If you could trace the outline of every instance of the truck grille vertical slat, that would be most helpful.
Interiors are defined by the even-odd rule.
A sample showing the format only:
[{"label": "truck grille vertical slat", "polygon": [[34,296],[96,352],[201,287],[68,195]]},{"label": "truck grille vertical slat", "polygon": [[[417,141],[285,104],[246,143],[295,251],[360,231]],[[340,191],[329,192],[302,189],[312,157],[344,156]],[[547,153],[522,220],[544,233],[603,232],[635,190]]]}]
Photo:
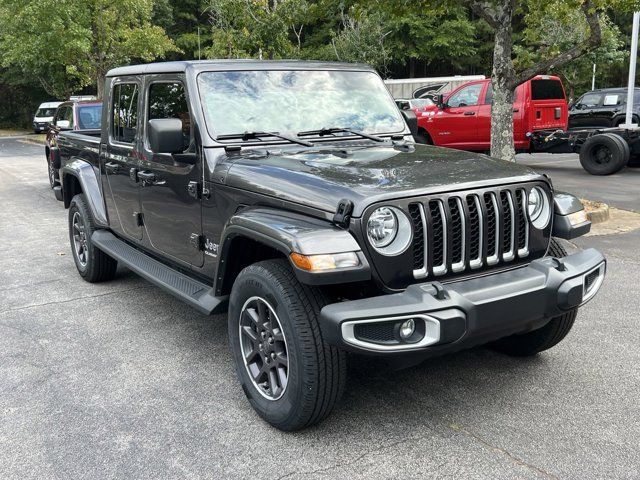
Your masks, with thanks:
[{"label": "truck grille vertical slat", "polygon": [[486,261],[488,265],[494,265],[498,263],[498,254],[499,250],[498,245],[498,234],[499,230],[498,219],[498,214],[496,198],[494,193],[490,192],[484,195],[484,198],[487,215],[487,254]]},{"label": "truck grille vertical slat", "polygon": [[518,220],[518,227],[517,250],[518,257],[522,258],[528,256],[529,251],[528,247],[529,239],[529,226],[528,211],[527,198],[524,189],[517,189],[515,193],[516,201],[516,212]]},{"label": "truck grille vertical slat", "polygon": [[508,261],[513,260],[515,253],[514,244],[515,246],[515,233],[514,210],[512,197],[510,191],[505,190],[500,192],[500,200],[502,209],[503,219],[502,242],[502,256],[504,261]]},{"label": "truck grille vertical slat", "polygon": [[529,221],[527,209],[527,194],[524,188],[507,188],[499,190],[465,194],[455,194],[442,198],[432,198],[408,204],[408,211],[413,227],[413,274],[416,279],[441,276],[449,273],[458,273],[467,270],[509,262],[529,255]]},{"label": "truck grille vertical slat", "polygon": [[483,223],[482,209],[477,195],[469,195],[466,200],[469,213],[469,241],[470,245],[469,254],[469,265],[472,269],[480,267],[483,263],[482,258]]},{"label": "truck grille vertical slat", "polygon": [[446,216],[444,211],[443,202],[440,200],[434,200],[429,202],[429,211],[431,219],[432,235],[431,253],[433,260],[433,275],[444,275],[447,271],[447,233]]},{"label": "truck grille vertical slat", "polygon": [[451,247],[451,267],[453,272],[459,272],[465,269],[465,240],[466,234],[464,212],[461,201],[459,197],[451,197],[448,201],[448,205],[451,217]]}]

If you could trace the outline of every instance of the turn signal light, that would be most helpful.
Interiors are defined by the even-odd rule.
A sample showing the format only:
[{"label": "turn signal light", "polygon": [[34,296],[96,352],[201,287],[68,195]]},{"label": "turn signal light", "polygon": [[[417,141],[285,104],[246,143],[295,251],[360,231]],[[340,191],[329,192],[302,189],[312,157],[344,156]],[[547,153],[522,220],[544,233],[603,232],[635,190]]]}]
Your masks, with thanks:
[{"label": "turn signal light", "polygon": [[589,220],[587,213],[584,209],[579,211],[578,211],[568,215],[569,223],[573,226],[583,223]]},{"label": "turn signal light", "polygon": [[303,270],[315,272],[325,271],[339,269],[356,267],[360,265],[360,260],[355,252],[346,252],[344,253],[313,255],[306,255],[295,253],[290,254],[291,261],[299,268]]}]

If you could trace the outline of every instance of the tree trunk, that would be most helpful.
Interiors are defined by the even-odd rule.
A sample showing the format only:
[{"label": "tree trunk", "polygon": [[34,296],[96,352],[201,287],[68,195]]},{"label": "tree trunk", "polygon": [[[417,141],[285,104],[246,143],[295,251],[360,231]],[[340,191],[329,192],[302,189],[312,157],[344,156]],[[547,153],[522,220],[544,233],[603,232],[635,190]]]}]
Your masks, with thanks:
[{"label": "tree trunk", "polygon": [[504,1],[501,9],[497,12],[492,74],[493,100],[491,112],[491,156],[510,161],[515,161],[515,155],[513,125],[513,107],[515,71],[512,60],[512,23],[513,5],[512,1]]},{"label": "tree trunk", "polygon": [[106,76],[106,72],[102,69],[98,69],[96,72],[97,90],[97,96],[98,100],[102,100],[104,95],[104,89]]}]

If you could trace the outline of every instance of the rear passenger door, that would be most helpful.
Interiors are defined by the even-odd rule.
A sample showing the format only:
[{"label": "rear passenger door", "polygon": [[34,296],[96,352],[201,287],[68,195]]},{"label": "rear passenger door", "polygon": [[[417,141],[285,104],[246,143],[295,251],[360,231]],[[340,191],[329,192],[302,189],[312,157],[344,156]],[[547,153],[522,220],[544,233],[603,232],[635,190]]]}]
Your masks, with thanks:
[{"label": "rear passenger door", "polygon": [[[183,76],[149,75],[145,83],[145,102],[144,153],[139,172],[141,203],[146,235],[145,245],[154,250],[179,261],[198,267],[204,264],[204,254],[201,248],[202,236],[202,220],[200,192],[203,184],[203,174],[201,153],[196,146],[191,110]],[[151,151],[148,139],[148,120],[174,118],[181,120],[183,129],[183,152],[178,154],[156,153]]]},{"label": "rear passenger door", "polygon": [[140,146],[138,131],[138,125],[141,83],[136,77],[115,79],[112,85],[110,110],[108,143],[102,147],[104,158],[104,171],[107,181],[110,199],[106,202],[111,226],[115,231],[128,238],[138,240],[142,238],[139,191],[139,186],[137,178]]}]

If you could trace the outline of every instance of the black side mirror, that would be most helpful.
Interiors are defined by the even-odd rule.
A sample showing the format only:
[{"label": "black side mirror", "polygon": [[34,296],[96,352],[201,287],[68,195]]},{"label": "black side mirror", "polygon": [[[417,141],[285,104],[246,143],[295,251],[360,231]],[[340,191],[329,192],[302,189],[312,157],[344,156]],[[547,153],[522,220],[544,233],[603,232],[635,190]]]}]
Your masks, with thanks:
[{"label": "black side mirror", "polygon": [[446,105],[444,101],[444,95],[442,94],[438,94],[434,96],[434,101],[436,105],[439,109],[444,109]]},{"label": "black side mirror", "polygon": [[407,124],[412,135],[414,139],[418,131],[418,122],[416,114],[413,110],[409,109],[410,110],[400,110]]},{"label": "black side mirror", "polygon": [[148,137],[151,150],[155,153],[167,153],[172,154],[184,151],[184,144],[182,126],[182,120],[175,118],[166,118],[164,119],[153,119],[148,121]]}]

